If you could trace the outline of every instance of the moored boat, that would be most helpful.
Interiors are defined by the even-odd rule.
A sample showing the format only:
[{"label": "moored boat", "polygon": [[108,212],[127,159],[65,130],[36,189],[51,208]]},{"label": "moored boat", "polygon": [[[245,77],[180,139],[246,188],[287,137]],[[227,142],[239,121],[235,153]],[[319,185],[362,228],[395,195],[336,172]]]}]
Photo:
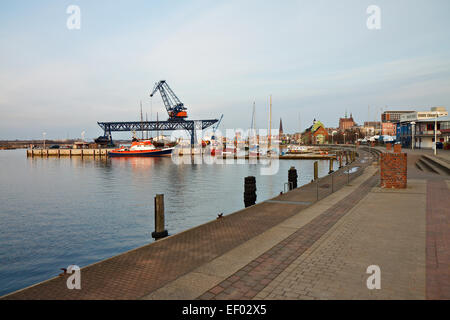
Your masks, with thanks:
[{"label": "moored boat", "polygon": [[122,146],[119,148],[108,152],[109,157],[157,157],[161,156],[170,155],[174,149],[173,147],[169,148],[158,148],[153,145],[152,141],[148,140],[142,141],[133,141],[131,147]]}]

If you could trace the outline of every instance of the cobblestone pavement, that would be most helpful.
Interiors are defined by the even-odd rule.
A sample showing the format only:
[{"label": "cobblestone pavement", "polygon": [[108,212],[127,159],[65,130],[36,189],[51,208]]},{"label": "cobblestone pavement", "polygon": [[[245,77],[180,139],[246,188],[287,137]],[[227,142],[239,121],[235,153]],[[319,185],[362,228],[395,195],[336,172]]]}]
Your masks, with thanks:
[{"label": "cobblestone pavement", "polygon": [[[199,297],[199,299],[250,299],[255,297],[260,298],[268,297],[270,288],[279,282],[281,274],[295,267],[296,259],[312,247],[317,240],[321,237],[344,215],[361,200],[378,181],[378,177],[374,176],[365,182],[356,190],[306,225],[231,276],[206,292]],[[282,283],[279,288],[274,288],[274,294],[268,298],[274,298],[278,297],[282,299],[293,298],[300,298],[302,295],[307,296],[308,291],[301,291],[297,294],[293,293],[289,288],[292,283],[286,284]],[[315,277],[324,270],[316,268],[318,264],[305,266],[311,273],[308,277]]]},{"label": "cobblestone pavement", "polygon": [[426,294],[428,299],[450,299],[450,211],[449,182],[442,181],[428,181],[427,186],[427,244],[426,248],[427,262],[427,279]]},{"label": "cobblestone pavement", "polygon": [[[368,195],[307,251],[255,297],[259,299],[425,299],[425,204],[420,201],[408,203],[411,194],[377,192],[376,188]],[[369,290],[366,283],[369,276],[366,272],[369,265],[378,265],[381,271],[381,289]],[[390,205],[391,201],[401,201],[404,209],[398,210]],[[424,198],[424,193],[415,196]]]},{"label": "cobblestone pavement", "polygon": [[[450,199],[449,195],[450,181],[445,181],[443,177],[420,172],[414,166],[417,157],[410,156],[408,160],[408,189],[393,190],[376,187],[368,190],[369,181],[360,188],[315,219],[220,283],[202,294],[198,299],[399,299],[450,299],[450,235],[449,231]],[[381,275],[381,288],[369,290],[367,286],[368,277],[367,268],[372,265],[380,266]],[[341,210],[344,203],[352,199],[360,199],[348,209]],[[334,220],[333,224],[323,221],[324,216]]]}]

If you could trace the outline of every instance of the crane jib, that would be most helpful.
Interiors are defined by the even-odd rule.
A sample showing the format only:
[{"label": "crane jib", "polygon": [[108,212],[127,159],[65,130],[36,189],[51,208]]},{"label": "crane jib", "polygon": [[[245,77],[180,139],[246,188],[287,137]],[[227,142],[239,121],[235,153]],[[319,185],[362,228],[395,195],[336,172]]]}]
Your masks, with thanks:
[{"label": "crane jib", "polygon": [[187,118],[187,109],[184,105],[175,94],[169,86],[165,80],[162,80],[156,83],[154,88],[150,96],[152,98],[156,91],[159,91],[164,104],[169,116],[169,120],[172,119],[182,119]]}]

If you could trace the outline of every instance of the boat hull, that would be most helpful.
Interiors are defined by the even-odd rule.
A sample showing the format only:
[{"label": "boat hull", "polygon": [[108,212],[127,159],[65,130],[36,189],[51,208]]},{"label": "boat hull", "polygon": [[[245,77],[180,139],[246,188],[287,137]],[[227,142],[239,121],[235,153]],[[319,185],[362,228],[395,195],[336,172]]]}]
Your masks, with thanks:
[{"label": "boat hull", "polygon": [[142,151],[111,151],[107,154],[111,157],[157,157],[169,155],[172,153],[173,148],[168,148],[170,149],[161,149]]}]

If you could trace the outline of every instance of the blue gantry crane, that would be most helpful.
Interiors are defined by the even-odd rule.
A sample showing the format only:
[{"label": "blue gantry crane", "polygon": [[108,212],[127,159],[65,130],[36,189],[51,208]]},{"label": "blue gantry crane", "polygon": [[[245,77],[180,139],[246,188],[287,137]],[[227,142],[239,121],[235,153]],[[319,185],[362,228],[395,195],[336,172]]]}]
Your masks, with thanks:
[{"label": "blue gantry crane", "polygon": [[150,96],[151,97],[159,90],[169,117],[167,121],[140,121],[118,122],[97,122],[99,126],[103,129],[104,135],[99,137],[95,141],[101,144],[113,145],[112,132],[117,131],[126,131],[130,132],[137,131],[162,131],[187,130],[191,136],[191,144],[194,144],[194,140],[195,130],[199,129],[203,130],[213,125],[219,121],[218,119],[194,120],[186,120],[187,116],[187,109],[168,85],[164,79],[155,84],[155,86]]}]

